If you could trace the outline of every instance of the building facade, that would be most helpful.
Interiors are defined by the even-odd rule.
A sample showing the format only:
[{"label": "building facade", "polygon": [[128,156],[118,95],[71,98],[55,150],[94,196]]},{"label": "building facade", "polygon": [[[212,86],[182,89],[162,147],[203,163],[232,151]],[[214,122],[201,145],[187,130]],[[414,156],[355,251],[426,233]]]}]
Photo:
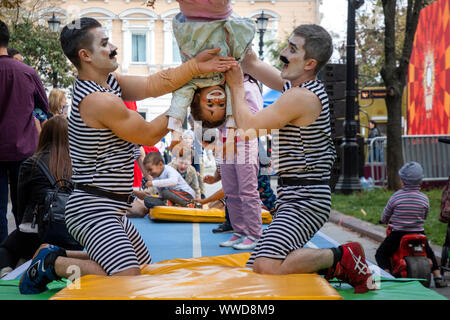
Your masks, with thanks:
[{"label": "building facade", "polygon": [[[144,0],[55,0],[48,2],[48,6],[39,11],[40,23],[45,23],[54,14],[63,26],[74,19],[87,16],[95,18],[102,23],[112,43],[118,46],[118,60],[121,66],[117,72],[134,75],[148,75],[163,69],[179,65],[181,61],[177,45],[172,30],[172,19],[179,11],[179,6],[176,0],[157,0],[153,8],[146,5]],[[301,24],[312,23],[319,24],[320,20],[319,7],[321,0],[305,0],[301,1],[287,0],[232,0],[233,17],[246,17],[256,19],[263,11],[265,16],[269,18],[267,29],[263,38],[265,44],[277,41],[285,41],[296,26]],[[151,98],[137,102],[138,110],[145,119],[149,121],[168,109],[171,98],[170,94],[157,98]],[[254,50],[259,52],[259,33],[257,33],[254,42]],[[266,57],[268,49],[266,44],[264,50]]]}]

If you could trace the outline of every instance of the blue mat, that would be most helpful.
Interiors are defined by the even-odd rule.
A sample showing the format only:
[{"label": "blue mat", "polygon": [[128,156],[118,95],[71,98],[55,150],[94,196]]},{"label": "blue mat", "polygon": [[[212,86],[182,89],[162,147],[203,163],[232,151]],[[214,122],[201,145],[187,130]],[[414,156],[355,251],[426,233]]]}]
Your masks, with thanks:
[{"label": "blue mat", "polygon": [[[227,240],[233,235],[229,233],[223,234],[215,234],[211,231],[218,226],[218,223],[201,223],[179,222],[158,222],[152,221],[148,216],[144,218],[134,218],[130,219],[138,230],[149,250],[152,257],[152,261],[155,262],[179,258],[188,258],[204,256],[214,256],[238,253],[244,251],[231,248],[220,247],[219,243]],[[268,227],[265,224],[263,228]]]}]

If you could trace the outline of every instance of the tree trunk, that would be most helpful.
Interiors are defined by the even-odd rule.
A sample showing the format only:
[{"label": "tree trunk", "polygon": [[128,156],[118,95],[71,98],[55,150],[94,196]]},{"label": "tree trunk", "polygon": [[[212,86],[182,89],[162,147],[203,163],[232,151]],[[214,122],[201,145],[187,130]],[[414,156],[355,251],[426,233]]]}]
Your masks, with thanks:
[{"label": "tree trunk", "polygon": [[403,92],[406,85],[408,67],[412,50],[414,38],[419,18],[420,12],[424,5],[422,0],[408,0],[405,35],[401,57],[397,60],[396,53],[396,39],[395,34],[396,30],[395,21],[397,0],[382,0],[383,9],[385,20],[385,62],[384,66],[380,72],[386,87],[387,93],[385,101],[388,115],[387,128],[387,141],[386,156],[388,189],[395,190],[401,188],[401,181],[398,175],[398,171],[403,164],[402,131],[401,123],[402,111],[401,107]]},{"label": "tree trunk", "polygon": [[402,114],[401,110],[402,96],[404,85],[397,80],[397,83],[393,83],[385,99],[386,103],[388,117],[386,134],[387,136],[386,157],[387,169],[387,187],[391,190],[397,190],[401,188],[401,181],[398,174],[398,171],[403,164],[402,141],[402,133],[401,120]]}]

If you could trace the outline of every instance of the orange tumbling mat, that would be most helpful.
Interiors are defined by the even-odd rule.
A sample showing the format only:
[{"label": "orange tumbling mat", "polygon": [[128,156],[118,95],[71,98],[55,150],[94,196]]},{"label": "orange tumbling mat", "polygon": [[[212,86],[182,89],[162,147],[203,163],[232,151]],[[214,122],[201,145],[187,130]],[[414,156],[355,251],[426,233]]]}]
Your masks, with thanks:
[{"label": "orange tumbling mat", "polygon": [[[220,223],[225,221],[225,210],[221,209],[213,208],[206,209],[194,208],[179,207],[169,206],[157,206],[150,210],[149,211],[149,215],[151,219],[158,220],[172,221],[187,222],[199,222]],[[261,217],[262,215],[262,224],[270,224],[272,220],[272,215],[267,210],[262,210]]]},{"label": "orange tumbling mat", "polygon": [[240,253],[224,256],[169,260],[141,267],[142,275],[126,277],[102,276],[84,276],[76,282],[55,294],[51,300],[100,300],[157,299],[210,300],[320,300],[338,300],[342,298],[334,288],[324,279],[316,274],[268,275],[257,274],[244,267],[251,253]]}]

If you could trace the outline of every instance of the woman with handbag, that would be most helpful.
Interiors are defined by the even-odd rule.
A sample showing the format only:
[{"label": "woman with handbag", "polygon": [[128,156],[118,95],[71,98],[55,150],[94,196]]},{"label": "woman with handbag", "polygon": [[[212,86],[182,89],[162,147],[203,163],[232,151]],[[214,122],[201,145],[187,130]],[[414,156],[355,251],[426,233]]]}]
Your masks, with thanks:
[{"label": "woman with handbag", "polygon": [[[53,188],[53,186],[39,165],[39,161],[45,164],[54,180],[61,181],[56,184],[63,184],[61,179],[70,180],[72,172],[71,160],[69,154],[68,131],[68,122],[64,117],[58,115],[47,121],[43,127],[39,140],[37,149],[33,156],[24,161],[20,168],[18,183],[18,217],[22,224],[8,236],[0,246],[0,276],[4,275],[9,271],[15,268],[20,259],[31,259],[33,255],[43,242],[36,227],[37,225],[34,218],[36,214],[40,214],[41,209],[47,195],[48,190]],[[83,248],[77,243],[68,242],[64,239],[60,239],[60,246],[73,250],[82,250]]]}]

